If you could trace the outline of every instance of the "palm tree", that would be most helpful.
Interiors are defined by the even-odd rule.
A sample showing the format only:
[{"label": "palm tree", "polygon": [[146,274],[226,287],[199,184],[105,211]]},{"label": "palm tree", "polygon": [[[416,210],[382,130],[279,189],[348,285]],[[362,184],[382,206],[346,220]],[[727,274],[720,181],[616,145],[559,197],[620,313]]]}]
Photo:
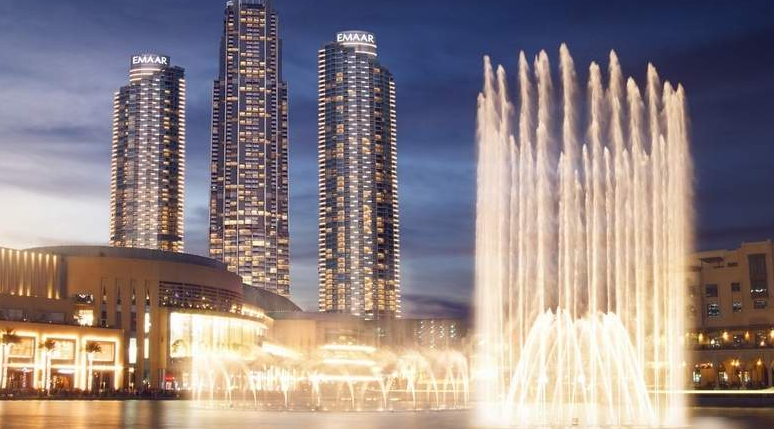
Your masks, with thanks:
[{"label": "palm tree", "polygon": [[186,355],[187,353],[187,345],[184,339],[178,339],[172,343],[171,348],[172,354],[176,355],[177,356],[181,354]]},{"label": "palm tree", "polygon": [[15,329],[9,328],[5,328],[0,336],[2,339],[2,350],[3,354],[2,359],[2,371],[0,371],[0,388],[6,387],[7,381],[7,375],[9,355],[12,347],[21,342],[21,337],[15,333]]},{"label": "palm tree", "polygon": [[43,350],[44,356],[44,365],[43,384],[46,391],[50,391],[51,377],[51,367],[50,363],[51,359],[51,355],[56,347],[57,342],[51,339],[47,339],[39,343],[38,347]]},{"label": "palm tree", "polygon": [[94,354],[99,353],[102,351],[101,347],[98,342],[89,341],[84,348],[84,350],[88,355],[88,383],[87,390],[90,391],[92,390],[93,382],[93,364]]}]

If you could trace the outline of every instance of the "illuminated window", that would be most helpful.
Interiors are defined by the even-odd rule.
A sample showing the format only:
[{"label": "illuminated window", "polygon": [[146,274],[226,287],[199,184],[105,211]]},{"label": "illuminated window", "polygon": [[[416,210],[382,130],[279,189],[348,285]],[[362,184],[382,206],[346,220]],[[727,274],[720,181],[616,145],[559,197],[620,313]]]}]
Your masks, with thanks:
[{"label": "illuminated window", "polygon": [[55,343],[55,346],[51,354],[51,360],[63,360],[70,361],[75,358],[75,340],[54,339]]},{"label": "illuminated window", "polygon": [[20,337],[20,341],[10,347],[10,351],[8,356],[12,358],[25,358],[30,359],[34,357],[36,345],[34,337]]},{"label": "illuminated window", "polygon": [[93,353],[93,361],[98,362],[113,362],[115,359],[115,345],[113,342],[99,341],[92,341],[99,346],[99,351]]},{"label": "illuminated window", "polygon": [[150,314],[151,313],[147,312],[145,313],[144,322],[144,331],[146,334],[150,332],[151,325]]},{"label": "illuminated window", "polygon": [[76,317],[79,325],[84,326],[93,326],[94,322],[94,314],[93,310],[89,309],[79,309]]},{"label": "illuminated window", "polygon": [[710,303],[712,304],[707,304],[707,316],[710,317],[720,317],[720,308],[719,304],[715,303]]},{"label": "illuminated window", "polygon": [[129,357],[129,364],[136,364],[137,362],[137,339],[133,337],[129,339],[128,355],[129,353],[128,359]]}]

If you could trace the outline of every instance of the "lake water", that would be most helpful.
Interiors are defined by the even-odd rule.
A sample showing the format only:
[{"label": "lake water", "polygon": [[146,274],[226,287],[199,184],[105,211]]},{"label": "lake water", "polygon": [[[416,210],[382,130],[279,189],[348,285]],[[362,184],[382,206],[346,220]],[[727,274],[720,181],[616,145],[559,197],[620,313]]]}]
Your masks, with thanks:
[{"label": "lake water", "polygon": [[[65,429],[120,428],[190,428],[197,429],[212,428],[219,429],[252,428],[268,429],[279,428],[328,429],[427,429],[433,428],[454,429],[473,428],[471,411],[429,412],[404,412],[382,413],[371,412],[353,413],[271,412],[206,408],[193,402],[179,401],[0,401],[0,428],[24,429],[28,428]],[[712,408],[692,409],[693,418],[692,427],[698,429],[763,429],[774,428],[774,409]]]}]

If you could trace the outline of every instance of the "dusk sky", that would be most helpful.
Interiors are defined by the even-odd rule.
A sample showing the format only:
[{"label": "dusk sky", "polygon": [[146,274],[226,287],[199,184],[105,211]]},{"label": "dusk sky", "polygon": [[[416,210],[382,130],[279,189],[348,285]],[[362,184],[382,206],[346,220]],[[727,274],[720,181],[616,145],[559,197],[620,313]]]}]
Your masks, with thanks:
[{"label": "dusk sky", "polygon": [[[397,87],[399,189],[401,212],[403,306],[409,314],[465,315],[472,291],[475,208],[475,101],[482,84],[482,57],[487,54],[507,67],[513,87],[517,54],[523,49],[530,58],[545,48],[555,65],[560,43],[567,42],[584,83],[590,60],[606,65],[609,49],[616,50],[626,73],[642,83],[648,61],[657,67],[662,78],[685,85],[688,96],[696,174],[697,248],[733,248],[742,242],[774,239],[774,2],[649,1],[645,2],[576,1],[311,1],[279,0],[280,32],[283,42],[283,72],[290,93],[291,291],[294,300],[305,309],[317,309],[317,144],[316,140],[317,50],[339,30],[360,29],[376,33],[380,61],[394,73]],[[18,248],[57,244],[106,244],[108,240],[112,94],[128,81],[129,58],[133,53],[154,52],[170,55],[173,64],[185,67],[187,78],[186,252],[206,255],[211,81],[216,77],[224,0],[45,1],[0,0],[0,246]]]}]

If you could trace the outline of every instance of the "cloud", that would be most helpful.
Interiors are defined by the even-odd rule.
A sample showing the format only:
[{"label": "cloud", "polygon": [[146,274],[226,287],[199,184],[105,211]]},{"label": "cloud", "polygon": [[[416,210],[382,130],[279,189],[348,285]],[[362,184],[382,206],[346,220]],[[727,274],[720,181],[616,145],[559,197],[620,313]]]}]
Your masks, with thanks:
[{"label": "cloud", "polygon": [[[277,2],[283,46],[283,72],[290,89],[291,258],[292,294],[306,309],[316,307],[317,207],[316,120],[317,50],[338,31],[355,25],[377,33],[380,60],[394,73],[397,83],[399,184],[400,188],[403,284],[407,305],[454,310],[454,303],[467,301],[472,287],[475,214],[475,97],[481,86],[481,60],[484,53],[506,66],[513,86],[517,50],[524,49],[530,57],[545,47],[554,59],[560,42],[569,41],[581,79],[590,60],[605,60],[609,48],[617,49],[625,70],[641,80],[647,60],[652,60],[665,78],[685,84],[690,102],[697,181],[697,237],[701,246],[733,247],[741,241],[771,238],[774,207],[767,184],[774,183],[769,101],[774,98],[774,82],[767,71],[774,67],[774,28],[771,24],[774,3],[750,0],[743,8],[730,3],[707,8],[696,2],[647,1],[634,7],[598,0],[564,4],[563,14],[543,3],[396,0],[388,9],[342,0],[323,0],[311,21],[307,2]],[[217,73],[219,41],[222,31],[223,1],[193,0],[115,2],[84,0],[76,2],[0,2],[0,117],[0,192],[5,210],[0,211],[0,245],[28,246],[58,242],[106,242],[108,223],[112,93],[126,82],[128,56],[137,51],[162,51],[187,70],[188,125],[186,183],[186,250],[206,255],[209,187],[209,140],[211,84]],[[430,300],[439,295],[450,304]]]},{"label": "cloud", "polygon": [[465,301],[449,299],[436,296],[416,294],[403,294],[403,301],[405,309],[404,316],[409,317],[426,317],[449,318],[455,318],[468,320],[471,316],[471,304]]}]

